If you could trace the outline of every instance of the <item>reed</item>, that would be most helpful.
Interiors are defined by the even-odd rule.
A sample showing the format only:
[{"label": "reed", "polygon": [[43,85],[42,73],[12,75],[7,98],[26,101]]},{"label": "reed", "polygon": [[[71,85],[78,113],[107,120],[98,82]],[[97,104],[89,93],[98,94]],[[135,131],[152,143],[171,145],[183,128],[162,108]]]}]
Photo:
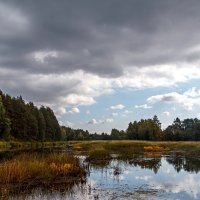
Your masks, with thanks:
[{"label": "reed", "polygon": [[46,183],[65,178],[65,179],[69,179],[71,177],[75,177],[80,178],[86,175],[86,171],[81,165],[78,159],[72,156],[61,153],[53,153],[55,154],[46,155],[45,157],[37,154],[23,154],[16,157],[10,160],[0,163],[0,185],[7,184],[25,184]]}]

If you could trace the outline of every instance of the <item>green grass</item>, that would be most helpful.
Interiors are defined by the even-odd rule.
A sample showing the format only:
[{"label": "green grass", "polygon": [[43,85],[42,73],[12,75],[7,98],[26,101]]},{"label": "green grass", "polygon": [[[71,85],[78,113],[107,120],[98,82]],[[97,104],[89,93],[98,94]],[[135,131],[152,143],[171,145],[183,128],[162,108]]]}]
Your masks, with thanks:
[{"label": "green grass", "polygon": [[[115,141],[72,141],[70,142],[75,150],[86,151],[90,151],[90,150],[103,148],[113,152],[117,152],[124,151],[127,149],[131,149],[131,151],[138,151],[142,150],[145,146],[159,146],[164,148],[168,148],[171,150],[180,151],[178,150],[185,151],[199,151],[200,153],[200,142],[184,142],[180,141],[176,142],[157,141],[159,142],[149,141],[142,141],[124,140],[120,141],[119,140]],[[28,141],[8,141],[8,142],[0,140],[0,150],[19,149],[26,149],[48,147],[46,148],[55,147],[63,147],[67,145],[69,143],[66,141],[46,142]]]},{"label": "green grass", "polygon": [[67,145],[69,143],[66,141],[62,141],[50,142],[46,142],[30,141],[19,141],[15,140],[11,141],[6,141],[0,140],[0,149],[1,151],[13,149],[33,149],[44,148],[59,147],[63,147]]},{"label": "green grass", "polygon": [[95,149],[100,149],[104,148],[104,147],[107,142],[102,140],[103,141],[76,141],[76,142],[74,141],[70,143],[73,145],[73,149],[83,151],[89,151]]},{"label": "green grass", "polygon": [[89,151],[96,149],[105,149],[109,151],[111,153],[115,153],[120,154],[124,156],[127,155],[127,157],[131,156],[133,154],[137,153],[141,153],[144,151],[145,147],[150,147],[154,148],[156,145],[156,147],[160,147],[162,149],[166,149],[169,151],[180,151],[186,154],[188,153],[192,153],[196,154],[200,153],[200,142],[185,142],[181,141],[175,142],[157,141],[159,142],[153,141],[137,141],[127,140],[124,140],[120,141],[88,141],[78,142],[74,144],[74,148],[78,146],[80,150]]},{"label": "green grass", "polygon": [[87,161],[94,162],[92,163],[96,162],[100,162],[107,161],[111,159],[111,155],[110,155],[109,151],[108,151],[104,149],[96,149],[89,151],[88,158],[87,156]]}]

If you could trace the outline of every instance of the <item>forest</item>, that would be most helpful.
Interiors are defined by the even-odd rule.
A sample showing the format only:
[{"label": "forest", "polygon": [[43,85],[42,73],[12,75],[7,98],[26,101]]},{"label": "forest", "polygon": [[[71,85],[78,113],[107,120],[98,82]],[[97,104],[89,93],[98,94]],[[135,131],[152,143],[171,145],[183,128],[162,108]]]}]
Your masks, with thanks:
[{"label": "forest", "polygon": [[26,140],[47,141],[54,141],[61,140],[61,131],[60,126],[55,115],[52,109],[48,107],[41,106],[40,108],[36,107],[32,102],[26,103],[21,96],[15,98],[0,91],[0,138],[7,140],[14,139]]},{"label": "forest", "polygon": [[26,103],[21,96],[17,97],[11,97],[10,95],[3,93],[0,89],[0,139],[7,140],[11,140],[15,139],[27,141],[31,140],[38,141],[54,141],[65,140],[69,141],[74,140],[140,140],[163,141],[200,141],[200,120],[196,118],[192,118],[181,120],[177,117],[173,122],[173,123],[163,130],[161,128],[161,123],[156,115],[151,119],[142,119],[139,121],[134,121],[129,123],[126,130],[119,130],[115,128],[112,129],[110,134],[106,133],[96,134],[98,133],[91,133],[87,130],[77,129],[69,128],[71,127],[60,126],[56,117],[52,109],[48,107],[42,106],[39,108],[35,106],[33,102]]}]

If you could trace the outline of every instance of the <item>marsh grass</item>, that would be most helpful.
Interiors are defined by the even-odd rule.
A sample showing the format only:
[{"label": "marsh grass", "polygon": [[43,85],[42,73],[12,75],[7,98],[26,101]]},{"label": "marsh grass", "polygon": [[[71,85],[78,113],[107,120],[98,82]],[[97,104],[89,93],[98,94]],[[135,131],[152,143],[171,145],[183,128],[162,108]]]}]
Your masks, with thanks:
[{"label": "marsh grass", "polygon": [[134,158],[135,155],[140,154],[148,154],[152,156],[154,156],[170,154],[170,152],[180,152],[186,155],[187,154],[199,155],[200,153],[200,142],[186,142],[180,141],[176,142],[160,141],[143,141],[123,140],[119,140],[117,141],[87,141],[77,142],[73,145],[80,147],[79,148],[81,152],[81,150],[89,152],[95,149],[104,149],[110,152],[110,154],[118,154],[118,158],[123,160],[130,159]]},{"label": "marsh grass", "polygon": [[105,141],[82,141],[80,142],[72,143],[73,147],[74,150],[83,151],[89,151],[95,149],[100,149],[104,148],[104,147],[107,142]]},{"label": "marsh grass", "polygon": [[44,141],[46,142],[32,141],[17,141],[19,140],[6,141],[0,140],[0,150],[21,149],[34,149],[43,148],[60,147],[64,147],[69,143],[66,141],[60,141],[50,142]]},{"label": "marsh grass", "polygon": [[102,148],[98,149],[96,149],[89,151],[89,152],[88,156],[86,160],[90,162],[95,163],[101,162],[108,161],[111,159],[111,155],[110,155],[109,151],[106,150]]},{"label": "marsh grass", "polygon": [[40,155],[36,154],[23,154],[16,157],[10,160],[0,163],[0,187],[4,184],[35,184],[46,183],[65,178],[66,179],[73,177],[81,177],[85,176],[86,172],[81,166],[78,158],[74,158],[73,156],[60,153],[56,153],[48,155],[44,157]]},{"label": "marsh grass", "polygon": [[108,150],[115,151],[119,151],[122,149],[127,148],[143,150],[145,146],[156,146],[165,148],[169,148],[171,150],[181,150],[185,151],[190,150],[200,151],[200,142],[190,141],[176,141],[178,142],[170,141],[145,141],[125,140],[117,140],[115,141],[89,141],[77,142],[73,145],[76,146],[78,146],[83,149],[86,150],[91,150],[95,148],[104,148]]}]

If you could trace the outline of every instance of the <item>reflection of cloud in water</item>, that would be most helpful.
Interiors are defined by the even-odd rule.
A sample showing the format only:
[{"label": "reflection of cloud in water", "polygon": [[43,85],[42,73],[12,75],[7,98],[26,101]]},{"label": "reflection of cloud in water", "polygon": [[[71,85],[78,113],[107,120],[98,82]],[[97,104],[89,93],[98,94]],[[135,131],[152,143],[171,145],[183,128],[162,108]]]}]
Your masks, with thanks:
[{"label": "reflection of cloud in water", "polygon": [[119,175],[118,179],[120,180],[118,181],[125,180],[125,177],[123,175]]},{"label": "reflection of cloud in water", "polygon": [[133,172],[130,170],[126,170],[128,169],[124,170],[123,174],[124,173],[126,175],[131,174]]},{"label": "reflection of cloud in water", "polygon": [[169,174],[171,174],[173,172],[172,169],[165,169],[167,170],[163,170],[162,173]]},{"label": "reflection of cloud in water", "polygon": [[97,182],[98,181],[96,181],[92,179],[89,180],[89,185],[91,186],[95,186]]},{"label": "reflection of cloud in water", "polygon": [[200,193],[199,188],[200,190],[200,182],[199,177],[194,174],[190,174],[188,175],[187,175],[180,180],[177,181],[174,179],[165,183],[154,182],[153,184],[154,184],[156,189],[160,189],[167,192],[177,193],[184,192],[188,194],[190,196],[195,199],[197,199],[198,194]]},{"label": "reflection of cloud in water", "polygon": [[161,173],[169,175],[168,174],[170,175],[174,173],[174,167],[173,166],[168,164],[166,160],[162,158],[162,166],[159,171]]},{"label": "reflection of cloud in water", "polygon": [[137,180],[141,180],[148,181],[152,179],[152,176],[136,176],[135,179]]}]

